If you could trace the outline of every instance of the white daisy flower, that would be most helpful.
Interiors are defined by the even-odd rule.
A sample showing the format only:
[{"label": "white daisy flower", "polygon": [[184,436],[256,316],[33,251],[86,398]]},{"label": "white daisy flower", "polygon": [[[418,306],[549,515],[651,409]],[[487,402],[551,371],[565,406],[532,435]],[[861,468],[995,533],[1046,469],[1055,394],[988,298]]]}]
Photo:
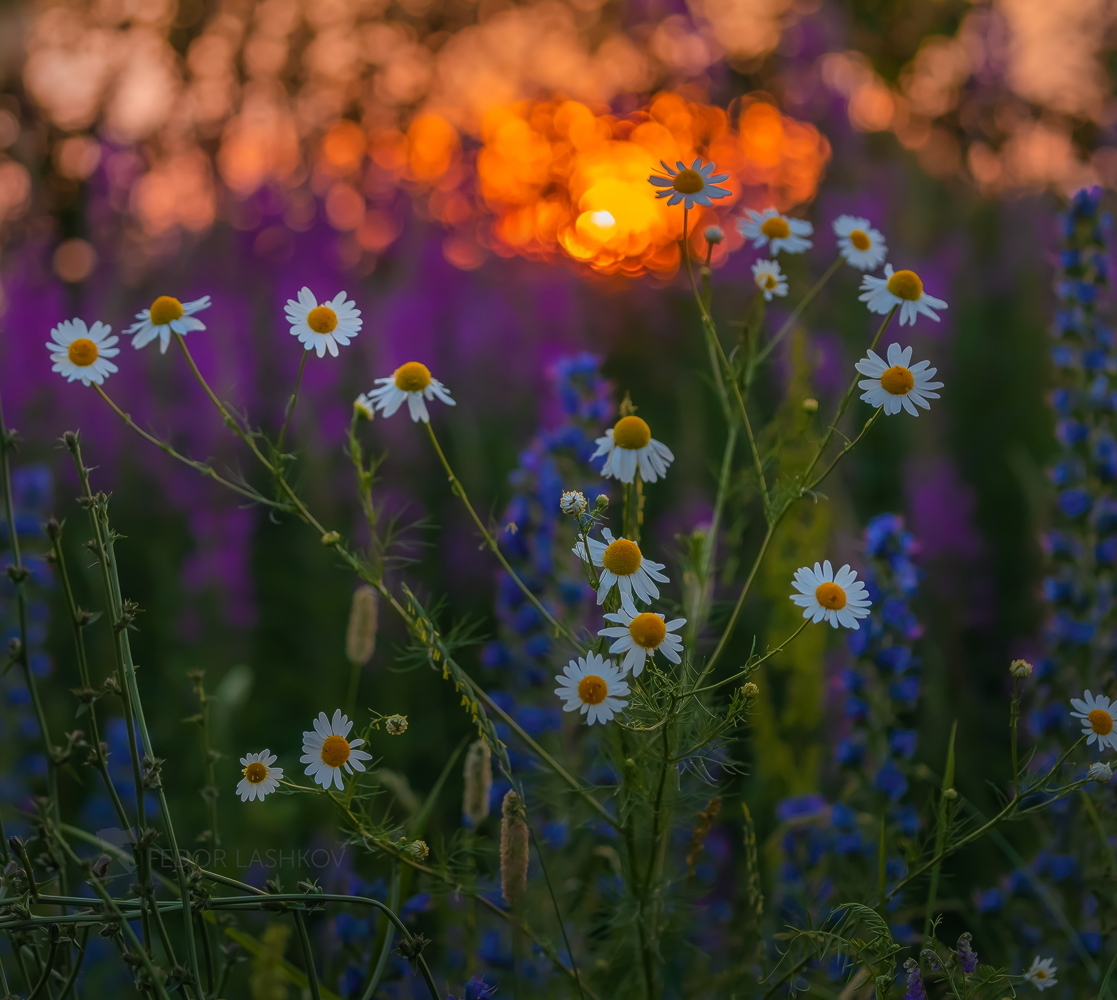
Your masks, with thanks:
[{"label": "white daisy flower", "polygon": [[573,516],[581,516],[586,510],[588,505],[584,494],[579,491],[566,491],[561,495],[559,505],[562,513]]},{"label": "white daisy flower", "polygon": [[750,209],[746,211],[746,216],[738,220],[737,225],[738,230],[745,239],[752,240],[754,248],[760,248],[770,243],[770,252],[773,256],[783,250],[789,253],[801,253],[813,246],[812,242],[804,238],[813,234],[813,226],[808,222],[783,215],[773,207],[760,212]]},{"label": "white daisy flower", "polygon": [[448,406],[457,405],[441,382],[433,378],[428,368],[419,362],[412,361],[401,366],[389,377],[375,380],[378,387],[367,395],[385,417],[391,417],[406,400],[413,422],[423,421],[429,423],[429,415],[424,399],[429,401],[436,397]]},{"label": "white daisy flower", "polygon": [[639,676],[644,669],[646,658],[659,650],[672,663],[680,664],[683,645],[681,638],[674,633],[686,623],[686,619],[678,618],[666,623],[663,615],[649,612],[639,612],[629,594],[622,594],[622,606],[619,612],[603,615],[606,620],[618,623],[618,627],[608,627],[599,631],[598,635],[617,639],[609,648],[610,653],[626,653],[620,667],[626,674],[630,668],[634,676]]},{"label": "white daisy flower", "polygon": [[1041,991],[1047,988],[1057,985],[1056,973],[1057,969],[1053,963],[1053,959],[1045,959],[1041,962],[1040,958],[1036,955],[1030,969],[1024,973],[1024,978]]},{"label": "white daisy flower", "polygon": [[364,745],[362,738],[350,741],[346,738],[354,724],[338,708],[330,720],[323,711],[314,722],[314,731],[303,731],[303,755],[300,760],[308,765],[304,773],[313,777],[315,782],[328,789],[332,782],[339,790],[343,790],[342,769],[351,774],[353,769],[364,772],[365,767],[362,761],[372,759],[372,755],[355,748]]},{"label": "white daisy flower", "polygon": [[572,551],[580,558],[602,569],[598,588],[597,604],[602,604],[614,584],[618,585],[621,595],[633,595],[648,604],[660,594],[653,581],[668,583],[669,578],[662,574],[665,565],[644,558],[637,543],[627,539],[615,539],[608,527],[602,530],[605,543],[589,537],[589,558],[580,539]]},{"label": "white daisy flower", "polygon": [[922,361],[908,368],[913,348],[902,349],[898,343],[892,343],[887,350],[887,364],[872,349],[855,366],[857,371],[869,377],[858,382],[859,388],[866,390],[860,398],[875,408],[883,405],[886,415],[898,414],[902,408],[914,416],[918,416],[917,405],[929,410],[928,398],[941,398],[934,390],[943,387],[944,383],[931,381],[938,369],[929,367],[930,361]]},{"label": "white daisy flower", "polygon": [[577,710],[587,716],[588,725],[608,722],[628,704],[619,697],[629,693],[629,686],[613,662],[591,652],[585,657],[570,661],[564,669],[555,693],[566,702],[563,711],[570,712]]},{"label": "white daisy flower", "polygon": [[756,285],[764,294],[765,301],[771,301],[774,295],[782,297],[788,295],[788,287],[786,276],[782,275],[779,263],[774,260],[762,260],[755,261],[752,267],[752,272]]},{"label": "white daisy flower", "polygon": [[650,428],[644,420],[633,414],[622,418],[600,438],[596,439],[597,449],[590,460],[605,455],[609,455],[600,471],[604,478],[616,478],[623,482],[632,483],[638,470],[642,480],[654,484],[658,478],[665,477],[668,465],[675,459],[672,453],[663,443],[651,438]]},{"label": "white daisy flower", "polygon": [[668,207],[683,202],[685,209],[690,210],[696,204],[707,207],[712,205],[712,199],[720,199],[731,195],[731,190],[717,186],[729,178],[729,174],[714,174],[715,166],[713,161],[703,166],[701,158],[695,158],[689,169],[681,159],[676,162],[676,168],[670,167],[664,160],[660,161],[665,175],[653,174],[648,179],[651,184],[659,189],[654,196],[658,199],[667,198]]},{"label": "white daisy flower", "polygon": [[338,356],[338,345],[347,346],[352,338],[358,334],[362,326],[360,312],[353,301],[347,299],[346,292],[341,291],[329,302],[319,305],[316,298],[307,286],[298,292],[298,300],[288,300],[285,309],[291,334],[297,337],[306,350],[316,350],[319,357],[323,357],[327,349],[333,357]]},{"label": "white daisy flower", "polygon": [[857,574],[846,564],[835,574],[828,559],[821,566],[816,562],[813,568],[803,567],[797,570],[792,583],[799,593],[790,595],[793,603],[804,608],[803,616],[815,623],[825,619],[836,629],[839,625],[855,630],[859,629],[858,619],[868,616],[871,603],[863,583],[857,580]]},{"label": "white daisy flower", "polygon": [[61,373],[70,383],[78,379],[88,387],[91,383],[102,384],[107,376],[118,371],[117,366],[107,359],[119,355],[118,337],[111,335],[111,327],[100,321],[94,322],[92,328],[88,328],[83,320],[76,318],[69,321],[63,321],[51,331],[52,340],[46,344],[54,363],[52,371]]},{"label": "white daisy flower", "polygon": [[882,232],[872,227],[867,218],[841,215],[833,223],[833,230],[838,239],[839,254],[852,266],[864,271],[876,270],[887,258],[887,248]]},{"label": "white daisy flower", "polygon": [[354,400],[353,407],[359,417],[370,420],[374,419],[375,413],[375,403],[366,393],[362,393]]},{"label": "white daisy flower", "polygon": [[1106,762],[1096,762],[1091,764],[1088,770],[1088,776],[1090,779],[1100,783],[1108,783],[1111,781],[1113,774],[1112,766]]},{"label": "white daisy flower", "polygon": [[1097,742],[1099,751],[1108,746],[1117,750],[1117,705],[1111,704],[1109,697],[1103,694],[1095,697],[1087,689],[1082,699],[1071,698],[1071,703],[1076,711],[1070,712],[1071,716],[1083,720],[1082,734],[1088,736],[1087,745]]},{"label": "white daisy flower", "polygon": [[171,333],[185,334],[195,330],[204,330],[206,326],[193,315],[211,306],[210,295],[184,304],[172,296],[159,296],[150,308],[136,314],[137,322],[124,331],[124,335],[133,335],[133,348],[141,349],[156,338],[160,338],[160,352],[165,353],[170,343]]},{"label": "white daisy flower", "polygon": [[860,301],[866,302],[870,313],[886,314],[894,307],[900,306],[900,324],[914,325],[917,314],[923,314],[938,322],[939,318],[934,310],[947,308],[947,303],[925,293],[922,281],[912,270],[895,271],[889,263],[885,268],[885,278],[880,278],[865,274],[862,279]]},{"label": "white daisy flower", "polygon": [[249,753],[239,761],[243,766],[243,777],[237,787],[237,792],[242,802],[258,799],[262,801],[264,797],[276,789],[284,774],[283,769],[271,766],[278,757],[269,754],[269,749],[257,753]]}]

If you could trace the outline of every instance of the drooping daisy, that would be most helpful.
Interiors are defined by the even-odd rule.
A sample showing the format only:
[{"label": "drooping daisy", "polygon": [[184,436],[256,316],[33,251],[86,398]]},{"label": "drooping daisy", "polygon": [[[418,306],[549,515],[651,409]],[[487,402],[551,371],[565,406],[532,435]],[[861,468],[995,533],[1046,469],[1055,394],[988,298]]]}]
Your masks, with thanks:
[{"label": "drooping daisy", "polygon": [[856,365],[856,371],[869,377],[858,382],[859,388],[866,390],[860,398],[874,407],[883,406],[886,415],[898,414],[902,408],[914,416],[918,416],[917,405],[929,410],[928,398],[941,398],[934,390],[943,387],[943,383],[931,381],[938,369],[929,367],[930,361],[922,361],[909,368],[912,348],[901,349],[899,343],[892,343],[887,350],[887,364],[872,349]]},{"label": "drooping daisy", "polygon": [[124,335],[133,335],[133,348],[141,349],[156,338],[160,338],[160,352],[165,353],[169,345],[172,332],[183,335],[194,330],[205,330],[205,325],[193,315],[211,306],[210,296],[206,295],[199,299],[185,303],[171,296],[159,296],[150,308],[136,314],[137,322],[124,331]]},{"label": "drooping daisy", "polygon": [[862,279],[860,301],[866,302],[870,313],[886,314],[895,307],[900,306],[900,323],[913,325],[918,314],[926,315],[937,322],[939,318],[934,310],[947,308],[947,303],[925,293],[923,283],[915,272],[908,270],[895,271],[889,263],[885,268],[885,278],[880,278],[865,274]]},{"label": "drooping daisy", "polygon": [[45,345],[51,351],[52,371],[59,372],[70,382],[79,380],[88,387],[91,383],[102,384],[107,376],[119,370],[109,359],[119,354],[118,337],[111,335],[111,327],[99,321],[94,322],[92,328],[88,328],[83,320],[76,318],[59,324],[51,332],[52,340]]},{"label": "drooping daisy", "polygon": [[1071,703],[1075,710],[1070,713],[1073,717],[1083,720],[1082,734],[1088,736],[1087,745],[1098,742],[1098,749],[1103,750],[1108,746],[1117,750],[1117,705],[1111,704],[1109,697],[1103,694],[1094,697],[1087,689],[1082,699],[1071,698]]},{"label": "drooping daisy", "polygon": [[644,420],[634,415],[623,417],[601,437],[596,439],[597,449],[590,459],[608,455],[601,471],[603,477],[616,478],[623,482],[632,483],[638,470],[642,480],[649,483],[655,483],[659,477],[665,477],[668,465],[675,459],[672,453],[663,443],[651,438],[650,428]]},{"label": "drooping daisy", "polygon": [[825,619],[835,628],[842,626],[855,630],[859,629],[858,619],[868,616],[871,603],[863,583],[857,580],[857,574],[846,563],[835,575],[830,561],[826,560],[820,565],[816,562],[813,568],[803,567],[797,570],[792,583],[799,593],[790,595],[793,603],[804,608],[803,616],[815,623]]},{"label": "drooping daisy", "polygon": [[319,305],[316,298],[309,288],[304,286],[298,293],[298,300],[288,300],[285,309],[291,334],[297,337],[306,350],[316,350],[319,357],[323,357],[327,349],[333,357],[338,356],[338,345],[347,346],[352,338],[358,334],[362,326],[360,312],[353,301],[347,299],[346,292],[341,291],[331,301]]},{"label": "drooping daisy", "polygon": [[1048,958],[1042,961],[1036,956],[1029,970],[1024,973],[1024,978],[1033,984],[1038,990],[1042,991],[1047,988],[1057,985],[1056,973],[1058,969],[1054,966],[1053,959]]},{"label": "drooping daisy", "polygon": [[355,413],[361,418],[369,420],[374,419],[375,413],[375,403],[364,393],[360,393],[354,401],[353,405]]},{"label": "drooping daisy", "polygon": [[275,790],[283,776],[283,769],[272,766],[278,757],[269,754],[269,749],[257,753],[249,753],[239,761],[243,766],[243,776],[237,786],[237,792],[242,802],[258,799],[262,801],[266,795]]},{"label": "drooping daisy", "polygon": [[650,612],[639,612],[629,594],[622,594],[622,606],[619,612],[604,615],[606,620],[618,623],[618,627],[608,627],[599,631],[598,635],[617,639],[609,648],[610,653],[626,653],[620,666],[623,673],[632,670],[633,676],[639,676],[644,669],[646,658],[659,650],[672,663],[681,663],[682,639],[674,633],[686,623],[686,619],[679,618],[666,622],[663,615]]},{"label": "drooping daisy", "polygon": [[771,301],[774,295],[782,297],[787,295],[788,289],[786,278],[781,272],[779,263],[774,260],[762,260],[755,261],[752,267],[752,272],[756,285],[764,294],[765,301]]},{"label": "drooping daisy", "polygon": [[716,166],[711,162],[702,167],[702,158],[696,157],[689,168],[679,159],[674,170],[661,159],[661,164],[666,175],[654,174],[647,179],[653,186],[662,189],[656,192],[656,199],[669,198],[667,205],[672,206],[683,201],[685,209],[692,209],[696,204],[708,207],[712,205],[712,199],[720,199],[731,195],[731,190],[716,186],[729,178],[728,174],[713,175]]},{"label": "drooping daisy", "polygon": [[438,399],[447,405],[457,405],[441,382],[433,378],[428,368],[420,362],[411,361],[396,369],[392,376],[375,380],[378,387],[367,395],[385,417],[391,417],[406,400],[413,422],[423,421],[429,423],[429,414],[424,400]]},{"label": "drooping daisy", "polygon": [[882,232],[872,227],[868,219],[846,215],[841,215],[833,223],[833,231],[837,237],[840,255],[852,266],[864,271],[874,270],[886,260],[887,248]]},{"label": "drooping daisy", "polygon": [[589,537],[589,559],[586,554],[582,541],[578,541],[573,550],[574,554],[602,569],[599,581],[597,604],[602,604],[614,584],[618,585],[621,595],[633,595],[648,604],[660,594],[653,580],[666,583],[670,580],[662,572],[666,565],[645,559],[637,543],[627,539],[615,539],[608,527],[602,530],[605,543]]},{"label": "drooping daisy", "polygon": [[629,693],[629,686],[614,663],[594,653],[590,653],[585,657],[570,661],[564,669],[555,692],[565,702],[564,711],[571,712],[577,710],[587,716],[588,725],[608,722],[628,704],[619,697]]},{"label": "drooping daisy", "polygon": [[1100,783],[1107,783],[1111,781],[1113,774],[1112,766],[1106,762],[1093,762],[1088,769],[1088,777],[1093,780]]},{"label": "drooping daisy", "polygon": [[770,243],[770,252],[773,256],[783,250],[789,253],[801,253],[812,247],[813,243],[805,238],[813,233],[813,226],[809,222],[785,216],[773,207],[760,212],[751,209],[747,210],[745,217],[738,220],[737,227],[743,237],[753,241],[754,248],[760,248]]},{"label": "drooping daisy", "polygon": [[322,711],[314,722],[314,730],[303,732],[303,755],[300,760],[308,765],[304,773],[313,777],[315,782],[329,790],[332,782],[339,790],[343,790],[342,769],[351,774],[353,770],[364,771],[365,767],[362,761],[371,759],[372,755],[355,748],[364,745],[364,739],[349,741],[347,737],[353,724],[338,708],[331,719]]}]

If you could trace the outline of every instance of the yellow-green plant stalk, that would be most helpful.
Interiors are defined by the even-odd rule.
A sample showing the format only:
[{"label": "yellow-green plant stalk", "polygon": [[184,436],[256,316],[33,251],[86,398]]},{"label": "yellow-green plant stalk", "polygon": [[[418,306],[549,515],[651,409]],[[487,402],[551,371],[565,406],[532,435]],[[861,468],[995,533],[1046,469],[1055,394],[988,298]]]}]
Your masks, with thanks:
[{"label": "yellow-green plant stalk", "polygon": [[366,584],[357,588],[353,595],[346,637],[346,655],[349,662],[355,667],[364,666],[371,658],[375,652],[378,623],[378,597],[375,589]]},{"label": "yellow-green plant stalk", "polygon": [[529,853],[528,847],[529,837],[522,801],[516,791],[509,791],[503,798],[500,852],[500,869],[503,898],[514,909],[521,902],[526,891]]},{"label": "yellow-green plant stalk", "polygon": [[469,746],[463,771],[464,785],[462,813],[475,829],[490,813],[490,799],[492,784],[491,750],[485,741],[479,739]]},{"label": "yellow-green plant stalk", "polygon": [[254,958],[249,984],[252,1000],[287,1000],[289,993],[283,965],[284,956],[291,931],[288,926],[278,923],[269,923],[263,933],[261,943],[263,947]]}]

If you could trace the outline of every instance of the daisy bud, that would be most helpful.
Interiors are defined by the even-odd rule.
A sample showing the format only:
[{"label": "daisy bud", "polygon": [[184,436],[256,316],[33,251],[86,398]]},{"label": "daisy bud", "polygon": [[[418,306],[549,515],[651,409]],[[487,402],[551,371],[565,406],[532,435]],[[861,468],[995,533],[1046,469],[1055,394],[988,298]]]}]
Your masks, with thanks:
[{"label": "daisy bud", "polygon": [[361,393],[354,401],[353,405],[354,411],[358,419],[373,420],[375,415],[375,404],[365,393]]},{"label": "daisy bud", "polygon": [[429,848],[425,841],[421,840],[416,840],[407,846],[406,850],[416,861],[423,861],[429,856]]},{"label": "daisy bud", "polygon": [[374,588],[366,584],[357,588],[353,594],[346,638],[346,657],[353,666],[362,666],[370,660],[375,651],[378,621],[378,611],[377,594]]},{"label": "daisy bud", "polygon": [[330,547],[338,545],[341,539],[339,532],[335,531],[328,531],[322,535],[321,540],[323,545]]},{"label": "daisy bud", "polygon": [[604,512],[609,507],[609,498],[604,494],[600,494],[596,497],[595,504],[595,511],[599,513]]},{"label": "daisy bud", "polygon": [[1010,665],[1010,673],[1014,678],[1021,679],[1029,677],[1033,671],[1033,665],[1024,659],[1015,659]]},{"label": "daisy bud", "polygon": [[802,408],[805,412],[810,413],[818,412],[819,404],[817,399],[811,398],[803,399]]},{"label": "daisy bud", "polygon": [[949,788],[943,791],[943,795],[948,799],[952,800],[957,798],[957,792],[955,788]]},{"label": "daisy bud", "polygon": [[528,830],[524,817],[522,801],[515,791],[509,791],[503,798],[500,852],[500,869],[503,899],[512,907],[516,907],[522,899],[526,891],[529,854],[528,845]]},{"label": "daisy bud", "polygon": [[587,507],[587,501],[584,495],[578,491],[569,491],[562,494],[560,501],[560,509],[564,514],[576,516],[584,513]]},{"label": "daisy bud", "polygon": [[704,232],[704,237],[707,243],[714,245],[720,244],[724,239],[724,232],[719,226],[711,225]]},{"label": "daisy bud", "polygon": [[485,740],[477,740],[469,747],[463,771],[464,785],[462,812],[472,827],[476,827],[490,814],[490,798],[492,783],[491,750]]},{"label": "daisy bud", "polygon": [[1107,783],[1111,780],[1113,773],[1111,765],[1105,762],[1096,762],[1091,764],[1088,773],[1088,777],[1096,782]]},{"label": "daisy bud", "polygon": [[408,727],[408,720],[406,716],[398,714],[393,714],[385,719],[385,726],[389,735],[397,736],[405,733]]},{"label": "daisy bud", "polygon": [[757,684],[750,681],[743,685],[741,690],[745,701],[745,705],[746,709],[751,709],[755,704],[759,696],[759,688]]}]

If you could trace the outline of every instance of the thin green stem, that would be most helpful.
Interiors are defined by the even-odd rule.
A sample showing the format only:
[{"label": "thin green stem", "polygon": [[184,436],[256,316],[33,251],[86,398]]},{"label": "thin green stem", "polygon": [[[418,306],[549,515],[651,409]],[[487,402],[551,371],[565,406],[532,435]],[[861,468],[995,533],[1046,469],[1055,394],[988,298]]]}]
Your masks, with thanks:
[{"label": "thin green stem", "polygon": [[264,497],[255,491],[223,478],[208,464],[191,459],[174,449],[169,442],[164,441],[140,428],[105,392],[100,385],[94,384],[93,388],[111,410],[119,416],[128,427],[165,453],[207,477],[254,502],[264,504],[280,510],[287,510],[286,506]]},{"label": "thin green stem", "polygon": [[806,294],[765,347],[757,353],[750,367],[750,373],[765,359],[793,326],[803,312],[839,268],[842,262],[843,258],[839,255],[820,279]]},{"label": "thin green stem", "polygon": [[556,635],[561,634],[577,649],[584,652],[584,647],[575,639],[561,623],[557,621],[515,572],[505,557],[499,546],[479,517],[470,502],[463,486],[450,465],[437,439],[429,420],[425,425],[434,448],[452,486],[452,490],[462,501],[468,513],[490,549],[497,558],[501,565],[524,594],[555,630]]},{"label": "thin green stem", "polygon": [[572,947],[568,938],[560,907],[550,879],[539,841],[536,836],[533,826],[529,824],[528,828],[553,906],[563,941],[570,959],[572,972],[580,997],[585,1000],[585,996],[582,986],[581,978],[578,972]]},{"label": "thin green stem", "polygon": [[[391,953],[394,937],[394,929],[390,922],[386,920],[384,928],[384,941],[378,955],[375,959],[375,966],[372,970],[368,984],[360,1000],[372,1000],[381,979]],[[398,910],[401,881],[399,863],[394,861],[392,869],[392,877],[390,895],[390,906],[392,910]]]},{"label": "thin green stem", "polygon": [[290,421],[298,401],[301,383],[309,355],[309,350],[304,350],[300,363],[293,393],[289,400],[285,413],[284,421],[277,439],[276,448],[277,454],[281,456],[285,437]]},{"label": "thin green stem", "polygon": [[312,949],[303,914],[297,909],[294,913],[294,920],[303,956],[309,988],[312,1000],[320,1000],[320,994],[317,973]]},{"label": "thin green stem", "polygon": [[875,423],[883,411],[883,406],[878,408],[868,419],[856,437],[847,443],[818,477],[808,484],[805,488],[813,490],[825,480],[844,456],[856,446]]},{"label": "thin green stem", "polygon": [[717,689],[749,675],[760,665],[786,648],[811,622],[809,618],[805,618],[798,628],[780,644],[758,658],[751,661],[744,669],[729,677],[712,684],[690,690],[684,696],[686,698]]},{"label": "thin green stem", "polygon": [[1019,793],[1018,783],[1019,779],[1018,750],[1018,728],[1020,704],[1019,695],[1019,679],[1014,677],[1012,698],[1010,708],[1010,740],[1013,799],[1017,798]]}]

